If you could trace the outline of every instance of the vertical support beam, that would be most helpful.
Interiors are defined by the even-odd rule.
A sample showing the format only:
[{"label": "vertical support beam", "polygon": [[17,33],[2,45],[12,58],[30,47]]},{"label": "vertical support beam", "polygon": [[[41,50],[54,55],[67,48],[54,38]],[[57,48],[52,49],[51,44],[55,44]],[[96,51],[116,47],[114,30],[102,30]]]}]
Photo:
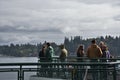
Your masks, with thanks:
[{"label": "vertical support beam", "polygon": [[18,76],[17,75],[18,79],[19,80],[20,80],[20,76],[19,75],[20,75],[20,71],[18,71]]},{"label": "vertical support beam", "polygon": [[72,80],[74,80],[75,77],[74,72],[75,74],[75,69],[73,67],[72,72]]},{"label": "vertical support beam", "polygon": [[22,80],[24,80],[24,71],[22,69]]},{"label": "vertical support beam", "polygon": [[20,65],[20,71],[19,76],[19,80],[23,80],[23,76],[22,65]]},{"label": "vertical support beam", "polygon": [[114,63],[113,68],[114,66],[113,76],[113,80],[117,80],[116,75],[117,77],[116,70],[116,65]]}]

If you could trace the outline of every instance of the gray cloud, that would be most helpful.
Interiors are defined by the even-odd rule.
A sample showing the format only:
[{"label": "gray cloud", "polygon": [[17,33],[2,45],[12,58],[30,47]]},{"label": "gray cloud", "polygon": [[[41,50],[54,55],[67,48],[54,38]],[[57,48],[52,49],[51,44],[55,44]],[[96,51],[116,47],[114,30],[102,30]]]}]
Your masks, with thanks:
[{"label": "gray cloud", "polygon": [[116,1],[110,0],[76,0],[76,1],[85,3],[90,4],[107,4],[105,3],[110,4],[116,4],[120,2],[119,0],[114,0]]},{"label": "gray cloud", "polygon": [[118,15],[112,18],[116,21],[120,21],[120,15]]},{"label": "gray cloud", "polygon": [[55,34],[63,33],[58,29],[52,28],[44,29],[39,29],[41,30],[38,29],[29,30],[31,29],[25,29],[21,27],[17,27],[16,25],[16,27],[4,26],[2,27],[0,27],[0,33],[57,33]]},{"label": "gray cloud", "polygon": [[114,0],[116,1],[110,0],[62,0],[14,0],[0,0],[0,35],[1,39],[0,40],[0,44],[9,44],[10,42],[15,43],[26,43],[28,42],[33,43],[37,43],[47,41],[54,41],[58,43],[64,42],[63,41],[65,36],[69,36],[67,37],[73,36],[80,35],[86,38],[87,37],[92,37],[103,36],[108,34],[116,36],[116,35],[120,34],[119,32],[120,28],[119,27],[120,23],[119,20],[120,10],[118,5],[120,2],[119,0]]}]

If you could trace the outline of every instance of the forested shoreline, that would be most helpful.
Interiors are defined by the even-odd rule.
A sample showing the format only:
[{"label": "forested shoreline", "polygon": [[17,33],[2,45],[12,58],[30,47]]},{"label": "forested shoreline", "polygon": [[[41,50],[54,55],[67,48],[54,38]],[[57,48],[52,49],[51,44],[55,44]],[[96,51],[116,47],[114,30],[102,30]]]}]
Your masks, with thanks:
[{"label": "forested shoreline", "polygon": [[[36,45],[30,44],[31,43],[23,44],[15,44],[11,43],[10,45],[1,45],[0,48],[0,55],[7,56],[23,57],[37,57],[40,50],[42,46],[42,45],[46,43],[46,40],[44,43],[40,43]],[[70,38],[66,37],[65,37],[63,45],[64,44],[65,44],[67,51],[68,49],[69,55],[77,55],[75,54],[77,49],[77,48],[79,44],[83,44],[85,47],[85,51],[89,45],[90,45],[92,38],[83,39],[82,36],[75,36]],[[101,37],[94,38],[95,39],[97,40],[97,44],[99,44],[100,41],[104,41],[108,47],[112,55],[116,56],[120,56],[119,51],[120,53],[120,36],[118,37],[119,36],[114,37],[110,36],[104,36],[106,37],[101,36]],[[60,49],[56,43],[54,42],[51,43],[51,44],[53,47],[55,51],[55,55],[59,55],[60,53]]]}]

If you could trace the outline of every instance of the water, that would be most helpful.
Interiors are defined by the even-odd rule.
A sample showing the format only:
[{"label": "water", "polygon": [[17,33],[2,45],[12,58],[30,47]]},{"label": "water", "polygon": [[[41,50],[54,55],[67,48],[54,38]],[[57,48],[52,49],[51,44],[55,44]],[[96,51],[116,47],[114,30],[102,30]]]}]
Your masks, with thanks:
[{"label": "water", "polygon": [[[38,58],[36,57],[0,57],[0,63],[18,63],[31,62],[37,62]],[[0,72],[0,80],[17,80],[17,72]],[[26,71],[24,80],[29,80],[30,75],[34,75],[37,73],[33,72],[27,72]]]}]

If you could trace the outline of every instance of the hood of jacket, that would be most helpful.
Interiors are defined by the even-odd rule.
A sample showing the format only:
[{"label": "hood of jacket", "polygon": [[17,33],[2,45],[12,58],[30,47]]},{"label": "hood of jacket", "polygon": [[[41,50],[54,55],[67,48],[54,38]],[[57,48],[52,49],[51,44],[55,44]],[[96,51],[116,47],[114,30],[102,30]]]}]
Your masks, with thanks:
[{"label": "hood of jacket", "polygon": [[97,48],[98,46],[99,45],[93,44],[92,43],[91,48]]}]

